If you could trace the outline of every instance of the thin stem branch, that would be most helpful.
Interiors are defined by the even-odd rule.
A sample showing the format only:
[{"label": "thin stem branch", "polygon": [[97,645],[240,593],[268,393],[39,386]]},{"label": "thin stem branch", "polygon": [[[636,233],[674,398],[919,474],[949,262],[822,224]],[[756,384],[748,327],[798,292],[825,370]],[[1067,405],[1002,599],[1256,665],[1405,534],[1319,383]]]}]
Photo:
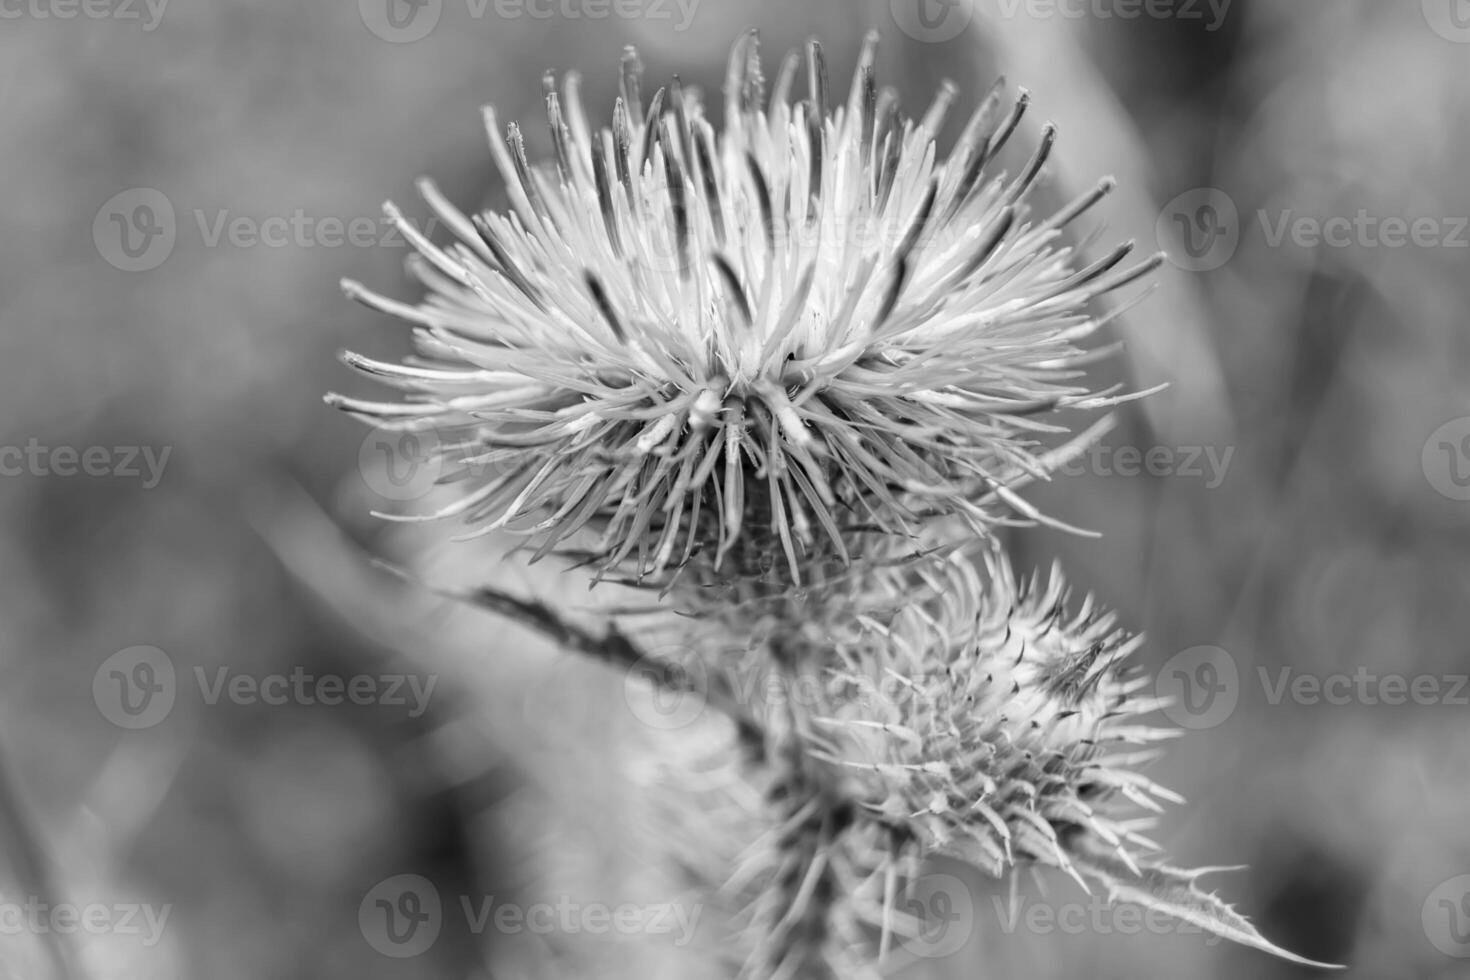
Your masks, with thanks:
[{"label": "thin stem branch", "polygon": [[[541,600],[512,595],[492,586],[480,586],[467,593],[428,587],[437,594],[486,609],[538,632],[562,647],[624,672],[637,670],[641,676],[668,691],[698,697],[708,706],[724,715],[735,725],[741,741],[747,746],[762,747],[766,744],[765,729],[719,675],[703,671],[690,671],[677,662],[647,654],[612,623],[600,634],[563,617]],[[403,572],[386,565],[387,570],[405,577]]]}]

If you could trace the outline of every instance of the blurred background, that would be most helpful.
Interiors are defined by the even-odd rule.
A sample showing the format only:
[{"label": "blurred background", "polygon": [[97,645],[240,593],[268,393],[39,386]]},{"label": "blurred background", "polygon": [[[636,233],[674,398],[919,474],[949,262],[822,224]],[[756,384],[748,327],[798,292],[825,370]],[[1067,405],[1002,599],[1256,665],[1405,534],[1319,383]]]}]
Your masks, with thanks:
[{"label": "blurred background", "polygon": [[[390,359],[406,350],[405,329],[342,298],[341,276],[410,298],[401,237],[386,235],[378,206],[391,197],[423,223],[412,179],[430,174],[459,205],[501,205],[477,108],[525,120],[533,157],[544,157],[541,73],[577,68],[594,121],[611,110],[621,46],[637,43],[653,83],[672,73],[715,94],[736,34],[759,26],[769,64],[816,33],[843,87],[864,30],[883,32],[880,74],[917,114],[947,76],[971,104],[1000,72],[1034,93],[1028,137],[1048,118],[1062,131],[1048,193],[1060,202],[1109,172],[1119,178],[1101,247],[1128,238],[1171,252],[1155,293],[1114,328],[1127,347],[1101,369],[1122,383],[1170,389],[1125,411],[1102,447],[1031,498],[1100,540],[1029,531],[1013,542],[1019,566],[1064,565],[1150,638],[1140,657],[1185,696],[1171,717],[1190,731],[1151,774],[1188,798],[1154,833],[1182,865],[1251,865],[1216,884],[1278,944],[1365,978],[1470,977],[1470,687],[1470,525],[1470,182],[1470,2],[1347,0],[624,0],[351,0],[285,6],[249,0],[8,0],[0,5],[0,401],[0,797],[0,977],[53,977],[58,955],[97,979],[700,975],[679,936],[550,935],[477,921],[459,901],[655,903],[661,887],[638,835],[639,785],[619,768],[624,743],[641,735],[620,679],[483,614],[446,605],[370,566],[380,556],[447,584],[507,575],[485,543],[451,544],[446,528],[390,526],[369,515],[395,503],[361,427],[321,404],[325,390],[366,391],[335,359],[342,347]],[[1139,929],[1091,912],[1075,927],[1005,919],[981,882],[959,948],[902,967],[912,977],[1293,977],[1311,972],[1174,927]],[[371,925],[386,882],[413,874],[443,900],[433,936],[406,956]],[[1087,905],[1065,882],[1027,901]],[[315,683],[321,678],[364,681],[354,697]],[[30,911],[70,903],[80,921]],[[294,676],[315,694],[281,697]]]}]

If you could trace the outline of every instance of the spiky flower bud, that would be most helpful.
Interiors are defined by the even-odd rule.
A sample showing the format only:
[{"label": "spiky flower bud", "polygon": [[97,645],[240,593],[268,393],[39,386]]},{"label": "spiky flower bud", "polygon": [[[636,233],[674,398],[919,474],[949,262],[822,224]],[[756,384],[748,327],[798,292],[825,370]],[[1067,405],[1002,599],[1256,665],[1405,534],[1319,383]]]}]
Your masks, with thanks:
[{"label": "spiky flower bud", "polygon": [[1139,719],[1161,706],[1145,692],[1151,682],[1124,662],[1141,640],[1115,628],[1113,615],[1096,615],[1090,598],[1071,611],[1061,572],[1054,570],[1045,588],[1037,576],[1018,584],[1004,558],[992,554],[980,569],[958,556],[889,582],[896,610],[886,628],[863,637],[863,649],[847,652],[849,666],[833,672],[842,692],[881,691],[882,695],[844,703],[840,694],[823,726],[847,734],[842,764],[870,777],[866,805],[930,850],[953,853],[999,877],[1020,862],[1049,865],[1077,875],[1067,850],[1070,838],[1091,834],[1130,862],[1129,846],[1153,847],[1116,813],[1119,801],[1157,812],[1155,798],[1179,800],[1135,771],[1153,744],[1178,732],[1141,725]]},{"label": "spiky flower bud", "polygon": [[800,61],[789,55],[767,93],[753,33],[730,56],[722,131],[707,121],[698,93],[674,82],[643,103],[638,57],[629,51],[610,129],[590,128],[573,75],[545,92],[554,160],[533,166],[515,124],[502,141],[494,110],[485,110],[494,158],[509,193],[511,213],[463,215],[426,181],[420,190],[456,240],[435,245],[386,206],[418,253],[410,264],[429,297],[407,306],[346,282],[349,295],[413,323],[420,358],[399,366],[348,354],[349,365],[410,393],[407,402],[377,403],[334,396],[334,403],[378,426],[436,430],[458,498],[435,514],[522,533],[539,555],[564,546],[580,531],[592,532],[580,547],[606,571],[625,565],[641,577],[685,564],[697,553],[717,568],[738,547],[740,568],[770,558],[774,539],[793,583],[815,553],[849,558],[854,525],[910,536],[927,515],[959,515],[981,532],[996,518],[996,504],[1034,516],[1012,486],[1046,472],[1046,439],[1066,429],[1046,413],[1108,404],[1080,383],[1078,340],[1098,326],[1088,304],[1152,270],[1158,257],[1127,268],[1130,243],[1083,267],[1062,240],[1063,228],[1107,194],[1110,179],[1054,215],[1033,217],[1029,197],[1055,142],[1051,127],[1014,178],[992,172],[1028,106],[1025,94],[1010,104],[998,82],[943,159],[934,142],[957,93],[948,84],[917,122],[874,79],[876,35],[867,39],[846,101],[834,105],[821,48],[812,41],[805,62],[807,98],[793,102]]}]

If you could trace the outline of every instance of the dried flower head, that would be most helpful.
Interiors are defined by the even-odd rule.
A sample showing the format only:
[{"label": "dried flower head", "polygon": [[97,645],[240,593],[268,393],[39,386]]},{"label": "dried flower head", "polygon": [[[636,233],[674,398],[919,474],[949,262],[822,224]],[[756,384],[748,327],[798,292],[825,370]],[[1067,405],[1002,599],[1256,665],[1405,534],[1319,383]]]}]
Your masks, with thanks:
[{"label": "dried flower head", "polygon": [[1014,178],[991,172],[1028,106],[1025,94],[1008,106],[998,82],[942,160],[935,141],[957,92],[947,84],[918,122],[903,115],[896,94],[874,82],[876,35],[867,39],[845,104],[833,106],[821,47],[807,47],[805,100],[792,101],[801,59],[788,55],[767,95],[754,34],[736,43],[729,64],[722,132],[707,120],[698,94],[674,81],[644,105],[639,58],[629,49],[610,129],[590,128],[572,74],[561,91],[547,78],[546,103],[554,160],[533,166],[514,123],[502,143],[494,110],[485,110],[494,157],[509,192],[511,213],[463,215],[425,180],[421,192],[457,240],[441,248],[387,207],[417,252],[410,264],[429,296],[411,307],[345,282],[348,295],[413,323],[420,357],[402,366],[346,354],[349,365],[410,393],[406,403],[375,403],[333,395],[330,401],[376,425],[436,431],[450,481],[459,476],[463,494],[435,514],[525,534],[539,556],[564,548],[585,529],[580,551],[604,569],[656,575],[700,555],[715,568],[737,546],[765,556],[777,539],[793,583],[813,552],[847,560],[855,525],[909,536],[928,515],[959,515],[981,532],[1014,508],[1034,519],[1013,485],[1047,472],[1046,439],[1067,430],[1047,413],[1116,402],[1081,385],[1079,339],[1097,327],[1092,301],[1151,272],[1159,258],[1127,268],[1130,243],[1083,267],[1062,240],[1063,228],[1106,196],[1108,180],[1049,218],[1032,218],[1028,199],[1054,144],[1052,128]]}]

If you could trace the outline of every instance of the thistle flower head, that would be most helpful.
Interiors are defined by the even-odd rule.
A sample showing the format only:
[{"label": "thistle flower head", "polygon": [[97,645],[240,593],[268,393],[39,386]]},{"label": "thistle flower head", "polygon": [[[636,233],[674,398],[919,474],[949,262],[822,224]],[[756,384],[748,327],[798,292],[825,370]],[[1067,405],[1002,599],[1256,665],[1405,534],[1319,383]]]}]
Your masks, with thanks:
[{"label": "thistle flower head", "polygon": [[851,690],[887,676],[886,697],[836,712],[827,725],[855,736],[843,764],[869,776],[867,805],[925,850],[953,853],[999,877],[1019,863],[1045,864],[1074,874],[1070,848],[1084,834],[1131,862],[1130,847],[1150,852],[1155,846],[1139,835],[1138,810],[1159,812],[1158,800],[1181,801],[1136,771],[1150,756],[1149,746],[1178,732],[1139,723],[1139,718],[1160,708],[1147,676],[1130,670],[1126,659],[1142,640],[1116,628],[1112,614],[1097,614],[1089,597],[1073,608],[1060,571],[1018,583],[1004,558],[992,554],[980,569],[959,555],[923,569],[921,584],[907,583],[898,594],[908,596],[886,629],[865,635],[863,648],[837,676]]},{"label": "thistle flower head", "polygon": [[917,121],[902,113],[897,95],[874,81],[876,37],[867,40],[846,98],[831,90],[820,45],[786,58],[768,90],[753,34],[735,44],[725,84],[723,128],[710,124],[698,93],[674,80],[645,101],[638,57],[629,49],[610,128],[592,129],[583,110],[576,76],[545,84],[553,160],[532,165],[514,123],[502,138],[494,110],[485,110],[494,158],[509,193],[510,212],[463,215],[426,181],[420,190],[456,240],[435,245],[386,206],[417,252],[409,266],[428,291],[418,305],[399,303],[347,282],[348,294],[416,325],[417,358],[391,365],[348,354],[348,364],[408,392],[408,401],[384,404],[334,396],[333,402],[376,425],[436,431],[448,471],[464,492],[435,514],[525,534],[538,555],[577,547],[604,569],[656,575],[700,555],[716,568],[733,548],[768,556],[777,540],[792,582],[813,552],[847,560],[854,526],[909,536],[930,515],[960,516],[981,532],[1020,502],[1013,485],[1047,472],[1047,438],[1066,430],[1047,413],[1111,403],[1078,382],[1079,339],[1097,326],[1092,301],[1149,273],[1158,259],[1125,268],[1129,244],[1084,267],[1062,241],[1064,227],[1107,194],[1109,180],[1050,217],[1033,217],[1029,197],[1055,142],[1050,126],[1015,177],[994,173],[997,156],[1018,129],[1028,98],[1008,102],[1001,82],[984,98],[946,158],[935,145],[957,91],[947,84]]}]

